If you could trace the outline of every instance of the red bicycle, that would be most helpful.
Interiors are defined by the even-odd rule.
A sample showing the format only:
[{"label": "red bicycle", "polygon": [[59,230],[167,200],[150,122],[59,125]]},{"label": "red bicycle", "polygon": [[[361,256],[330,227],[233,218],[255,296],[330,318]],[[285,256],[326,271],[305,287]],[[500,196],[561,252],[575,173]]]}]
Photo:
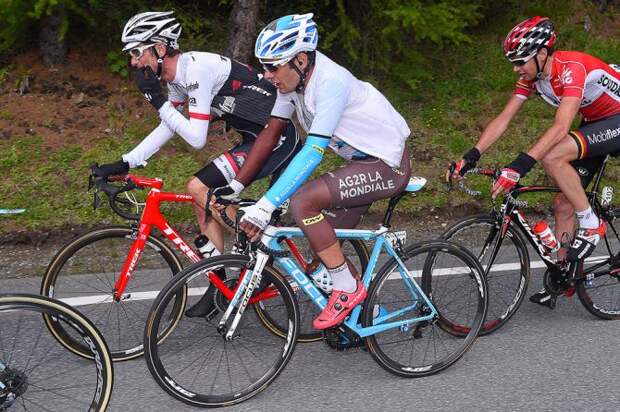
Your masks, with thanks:
[{"label": "red bicycle", "polygon": [[[129,226],[111,226],[87,232],[62,247],[49,264],[42,281],[41,294],[61,300],[80,309],[97,327],[105,337],[114,360],[121,361],[136,358],[143,354],[143,331],[152,301],[171,277],[182,270],[183,264],[172,248],[163,240],[152,233],[154,226],[192,263],[201,260],[200,256],[167,221],[161,210],[162,203],[192,203],[194,198],[187,194],[163,191],[164,180],[128,174],[105,179],[91,177],[89,187],[95,187],[94,208],[101,205],[100,191],[106,194],[112,211],[131,222]],[[210,283],[217,288],[214,300],[216,306],[228,306],[222,303],[234,295],[238,279],[222,279],[216,272],[210,272],[205,278],[205,287],[180,290],[175,296],[160,332],[160,340],[164,339],[172,332],[191,300],[199,300]],[[250,301],[260,321],[275,334],[283,336],[284,332],[267,312],[274,307],[260,303],[274,296],[272,289],[266,288]],[[47,326],[64,346],[82,356],[89,357],[79,336],[66,332],[64,326],[52,317],[46,317]],[[307,299],[299,303],[303,326],[298,340],[307,342],[321,340],[321,332],[312,328],[311,321],[318,311],[313,303]],[[368,251],[363,241],[352,239],[343,245],[350,260],[362,273],[368,262]],[[289,248],[301,267],[308,271],[312,266],[304,256],[307,248],[299,248],[290,239],[286,239]],[[149,188],[145,202],[138,202],[133,190]]]}]

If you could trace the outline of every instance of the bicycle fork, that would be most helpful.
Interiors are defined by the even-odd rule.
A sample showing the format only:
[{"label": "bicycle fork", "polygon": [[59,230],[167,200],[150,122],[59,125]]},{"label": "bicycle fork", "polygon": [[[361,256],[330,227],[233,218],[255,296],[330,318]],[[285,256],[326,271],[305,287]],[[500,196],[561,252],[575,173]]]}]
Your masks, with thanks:
[{"label": "bicycle fork", "polygon": [[[224,314],[221,319],[217,327],[217,331],[223,336],[226,341],[232,341],[237,327],[252,295],[254,291],[259,284],[262,278],[262,272],[269,259],[270,256],[258,250],[256,257],[256,261],[250,273],[243,277],[243,279]],[[237,309],[231,322],[229,327],[226,326],[235,308]]]}]

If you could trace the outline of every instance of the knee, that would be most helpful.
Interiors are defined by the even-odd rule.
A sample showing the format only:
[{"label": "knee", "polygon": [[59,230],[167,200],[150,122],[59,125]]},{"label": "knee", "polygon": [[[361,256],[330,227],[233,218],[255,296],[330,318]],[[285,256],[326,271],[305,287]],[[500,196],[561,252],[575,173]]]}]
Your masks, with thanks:
[{"label": "knee", "polygon": [[206,192],[209,188],[203,184],[198,178],[194,177],[192,177],[188,182],[186,186],[187,192],[193,196]]},{"label": "knee", "polygon": [[558,194],[553,201],[553,206],[554,212],[556,216],[567,216],[569,217],[574,215],[574,209],[572,205],[568,200],[564,194]]}]

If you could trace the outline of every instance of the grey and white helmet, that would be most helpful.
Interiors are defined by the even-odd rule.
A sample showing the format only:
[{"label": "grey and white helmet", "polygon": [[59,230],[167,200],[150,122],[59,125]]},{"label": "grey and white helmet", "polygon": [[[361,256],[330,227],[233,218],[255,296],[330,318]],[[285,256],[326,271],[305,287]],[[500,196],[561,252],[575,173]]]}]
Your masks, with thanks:
[{"label": "grey and white helmet", "polygon": [[161,42],[174,49],[179,49],[178,42],[182,29],[180,24],[173,15],[175,11],[169,11],[165,12],[143,12],[132,17],[126,24],[123,30],[121,41],[125,44],[123,50],[124,52],[146,42],[154,43]]}]

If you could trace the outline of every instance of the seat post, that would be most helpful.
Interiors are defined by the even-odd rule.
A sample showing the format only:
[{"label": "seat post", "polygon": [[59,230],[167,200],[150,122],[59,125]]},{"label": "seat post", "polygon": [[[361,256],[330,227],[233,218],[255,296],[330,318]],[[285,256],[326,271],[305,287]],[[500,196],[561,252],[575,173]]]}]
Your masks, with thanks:
[{"label": "seat post", "polygon": [[397,204],[400,200],[400,199],[408,192],[404,191],[391,198],[390,199],[389,204],[384,216],[382,224],[384,227],[389,228],[391,227],[391,220],[393,213],[394,210]]}]

